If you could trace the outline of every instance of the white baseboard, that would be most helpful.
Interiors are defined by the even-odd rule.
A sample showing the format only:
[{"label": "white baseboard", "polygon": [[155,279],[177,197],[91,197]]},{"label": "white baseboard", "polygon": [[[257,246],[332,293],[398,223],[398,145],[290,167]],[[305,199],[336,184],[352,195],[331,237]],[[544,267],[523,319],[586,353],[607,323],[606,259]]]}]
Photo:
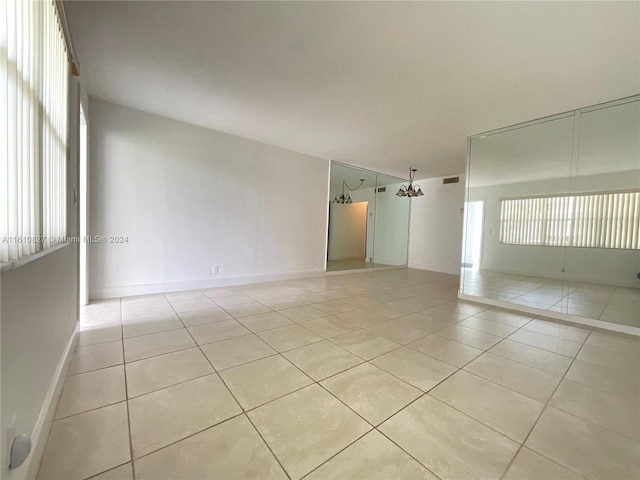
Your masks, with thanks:
[{"label": "white baseboard", "polygon": [[62,390],[67,371],[78,336],[79,322],[76,322],[72,335],[67,344],[50,383],[46,396],[31,435],[32,443],[32,449],[30,454],[25,463],[20,468],[16,469],[11,479],[14,480],[28,480],[35,479],[44,453],[57,406]]},{"label": "white baseboard", "polygon": [[492,299],[484,297],[480,297],[459,293],[458,298],[478,303],[504,308],[509,310],[531,314],[578,324],[597,328],[605,330],[628,334],[636,336],[640,336],[640,328],[626,325],[618,324],[590,318],[527,306],[509,302]]},{"label": "white baseboard", "polygon": [[265,274],[225,277],[197,280],[140,285],[120,286],[97,288],[90,288],[88,297],[92,300],[148,294],[163,293],[179,291],[231,286],[282,280],[288,280],[320,276],[324,276],[326,272],[323,270],[310,270],[308,271],[303,271],[283,273]]}]

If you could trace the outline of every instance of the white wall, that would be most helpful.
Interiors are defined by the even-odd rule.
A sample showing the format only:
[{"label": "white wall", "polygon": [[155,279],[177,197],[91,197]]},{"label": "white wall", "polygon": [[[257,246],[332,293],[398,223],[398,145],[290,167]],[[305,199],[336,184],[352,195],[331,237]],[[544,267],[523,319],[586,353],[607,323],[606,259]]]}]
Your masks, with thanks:
[{"label": "white wall", "polygon": [[465,191],[464,186],[464,174],[459,174],[460,182],[446,185],[441,182],[443,177],[417,181],[423,190],[424,196],[412,199],[409,241],[409,267],[448,273],[459,275],[462,246],[463,216],[461,210],[464,204]]},{"label": "white wall", "polygon": [[365,246],[367,233],[367,212],[368,202],[359,202],[350,204],[330,204],[329,248],[328,255],[328,260],[358,259],[364,261],[366,250]]},{"label": "white wall", "polygon": [[483,200],[485,204],[483,247],[481,269],[493,271],[608,284],[638,287],[637,273],[640,269],[640,255],[639,251],[591,248],[505,245],[499,243],[500,197],[507,197],[564,193],[568,191],[577,193],[638,188],[639,177],[637,172],[633,172],[577,177],[570,180],[564,179],[519,183],[470,189],[470,200]]},{"label": "white wall", "polygon": [[[93,298],[214,285],[271,278],[296,274],[310,274],[324,271],[326,251],[329,161],[153,115],[91,98],[90,169],[90,235],[126,236],[128,244],[93,244],[90,248],[90,293]],[[211,271],[212,265],[219,265],[220,273],[214,276]]]}]

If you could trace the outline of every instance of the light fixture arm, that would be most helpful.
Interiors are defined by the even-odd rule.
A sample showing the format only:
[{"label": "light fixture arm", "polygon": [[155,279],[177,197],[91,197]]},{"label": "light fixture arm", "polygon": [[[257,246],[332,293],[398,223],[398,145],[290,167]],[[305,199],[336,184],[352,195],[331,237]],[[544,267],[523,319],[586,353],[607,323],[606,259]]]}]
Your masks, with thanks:
[{"label": "light fixture arm", "polygon": [[417,169],[410,166],[409,171],[409,179],[410,181],[408,186],[402,185],[401,186],[395,196],[402,197],[410,197],[423,196],[424,194],[421,189],[419,185],[413,185],[414,180]]},{"label": "light fixture arm", "polygon": [[345,182],[347,181],[343,179],[343,195],[345,186],[351,192],[358,190],[362,185],[364,183],[365,179],[361,178],[360,181],[360,182],[357,187],[353,188],[352,188]]}]

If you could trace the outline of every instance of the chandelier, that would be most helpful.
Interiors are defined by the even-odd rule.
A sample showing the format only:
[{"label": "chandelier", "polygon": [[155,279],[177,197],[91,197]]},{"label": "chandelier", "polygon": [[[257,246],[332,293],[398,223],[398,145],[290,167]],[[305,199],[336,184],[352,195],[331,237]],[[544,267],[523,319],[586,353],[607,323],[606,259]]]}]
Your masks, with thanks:
[{"label": "chandelier", "polygon": [[342,194],[336,195],[332,202],[332,203],[345,204],[349,204],[353,203],[349,193],[345,193],[345,187],[350,192],[357,190],[361,187],[365,179],[361,178],[358,186],[354,188],[349,187],[345,180],[343,180],[342,190]]},{"label": "chandelier", "polygon": [[424,195],[419,185],[413,185],[416,169],[412,167],[410,167],[409,179],[410,181],[408,186],[402,185],[396,194],[396,196],[401,197],[411,197],[422,196]]}]

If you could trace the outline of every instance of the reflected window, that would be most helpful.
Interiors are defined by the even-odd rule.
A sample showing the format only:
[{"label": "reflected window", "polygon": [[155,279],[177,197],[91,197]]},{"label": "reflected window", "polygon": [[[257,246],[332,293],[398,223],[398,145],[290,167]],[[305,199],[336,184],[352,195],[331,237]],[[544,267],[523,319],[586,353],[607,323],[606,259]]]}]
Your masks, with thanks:
[{"label": "reflected window", "polygon": [[499,241],[503,244],[583,247],[640,250],[640,191],[633,192],[614,192],[591,194],[544,196],[501,199],[500,232]]}]

